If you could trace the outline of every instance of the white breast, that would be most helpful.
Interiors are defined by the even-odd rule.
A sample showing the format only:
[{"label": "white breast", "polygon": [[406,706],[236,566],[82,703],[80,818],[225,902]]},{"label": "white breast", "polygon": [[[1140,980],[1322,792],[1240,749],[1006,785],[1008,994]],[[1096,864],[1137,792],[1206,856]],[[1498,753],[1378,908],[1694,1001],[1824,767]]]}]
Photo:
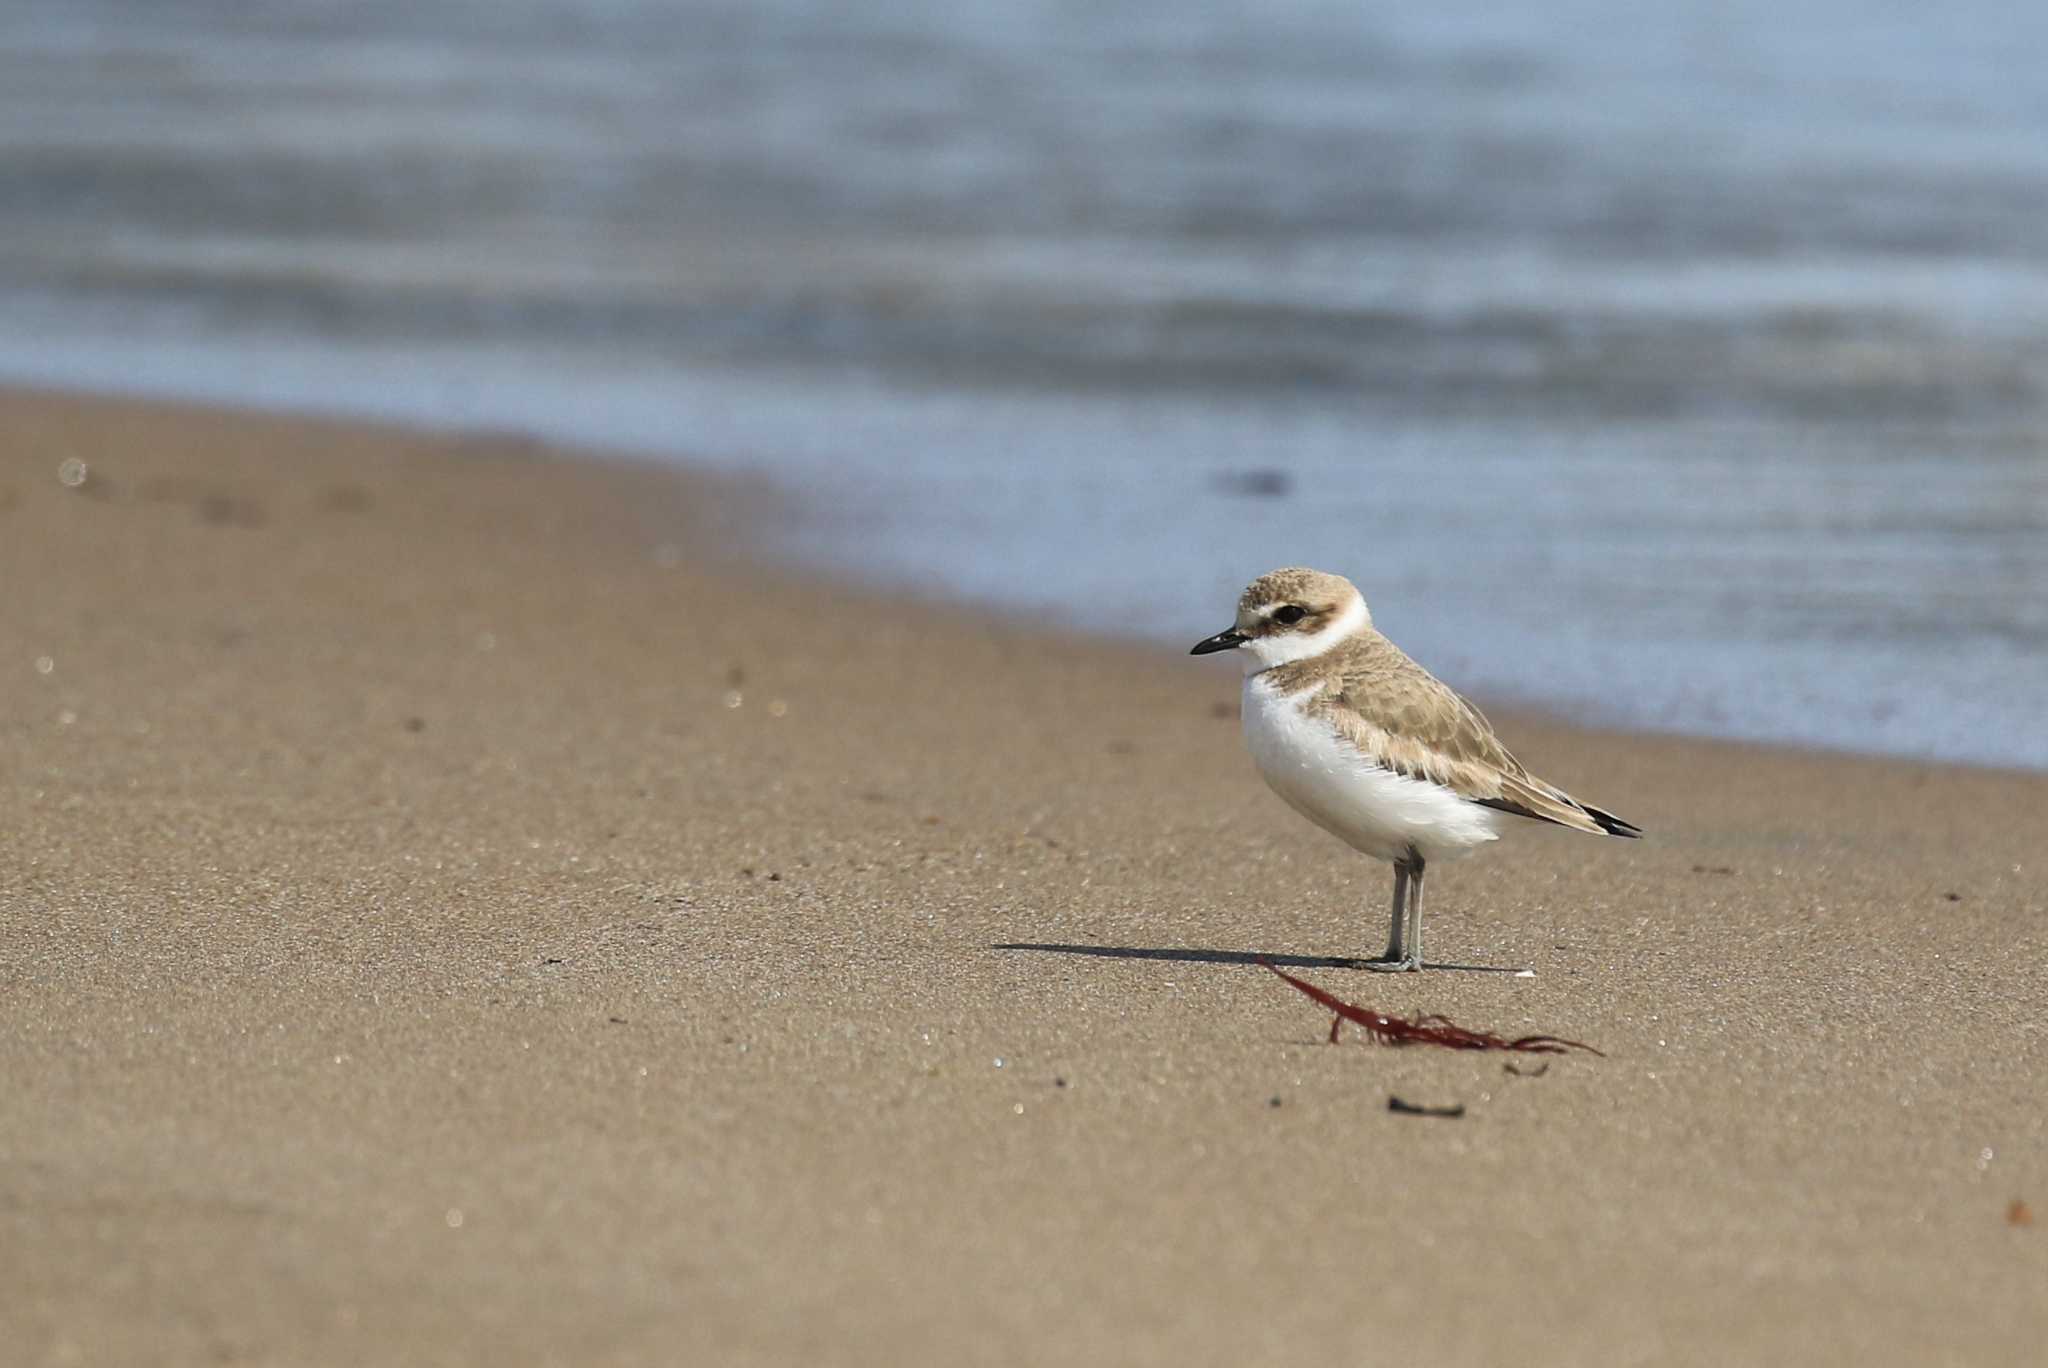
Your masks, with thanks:
[{"label": "white breast", "polygon": [[1391,862],[1404,858],[1412,847],[1429,860],[1456,857],[1498,837],[1495,813],[1427,780],[1411,779],[1380,767],[1341,738],[1325,723],[1304,713],[1298,705],[1311,694],[1284,696],[1259,673],[1245,678],[1241,716],[1248,748],[1268,785],[1295,810],[1362,853]]}]

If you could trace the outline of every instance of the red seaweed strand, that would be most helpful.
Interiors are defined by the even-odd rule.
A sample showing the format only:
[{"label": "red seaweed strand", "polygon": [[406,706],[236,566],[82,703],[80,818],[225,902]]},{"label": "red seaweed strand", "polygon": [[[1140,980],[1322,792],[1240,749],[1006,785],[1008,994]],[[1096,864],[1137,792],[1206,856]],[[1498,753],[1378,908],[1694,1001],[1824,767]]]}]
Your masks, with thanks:
[{"label": "red seaweed strand", "polygon": [[1342,1022],[1349,1020],[1364,1029],[1373,1041],[1389,1045],[1428,1044],[1460,1050],[1496,1050],[1543,1054],[1559,1054],[1576,1049],[1604,1057],[1603,1052],[1583,1043],[1548,1035],[1531,1035],[1510,1040],[1495,1034],[1460,1027],[1442,1015],[1431,1014],[1408,1020],[1344,1002],[1317,986],[1285,972],[1261,956],[1258,962],[1289,984],[1335,1014],[1328,1039],[1337,1042]]}]

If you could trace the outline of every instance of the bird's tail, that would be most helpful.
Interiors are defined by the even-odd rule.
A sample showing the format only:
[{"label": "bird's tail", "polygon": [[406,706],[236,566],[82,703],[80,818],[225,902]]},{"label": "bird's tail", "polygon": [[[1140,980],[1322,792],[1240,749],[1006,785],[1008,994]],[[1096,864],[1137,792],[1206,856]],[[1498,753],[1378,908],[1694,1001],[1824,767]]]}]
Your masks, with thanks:
[{"label": "bird's tail", "polygon": [[1604,834],[1628,838],[1639,838],[1643,831],[1635,825],[1603,810],[1583,804],[1578,804],[1583,811],[1598,824]]}]

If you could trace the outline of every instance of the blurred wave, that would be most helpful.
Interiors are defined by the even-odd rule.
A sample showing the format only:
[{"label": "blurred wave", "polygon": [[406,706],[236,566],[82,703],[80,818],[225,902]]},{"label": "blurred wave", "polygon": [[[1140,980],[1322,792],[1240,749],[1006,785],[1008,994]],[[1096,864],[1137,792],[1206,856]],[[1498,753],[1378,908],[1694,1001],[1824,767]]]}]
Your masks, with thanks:
[{"label": "blurred wave", "polygon": [[867,3],[478,0],[255,6],[223,0],[16,0],[0,14],[0,371],[18,377],[506,426],[769,471],[812,496],[783,553],[902,584],[1112,627],[1138,615],[1164,638],[1208,630],[1240,581],[1276,562],[1315,561],[1358,577],[1390,631],[1458,683],[1616,721],[2003,763],[2048,763],[2048,63],[2048,10],[1977,0],[1952,5],[1585,2],[1469,9],[1348,3]]}]

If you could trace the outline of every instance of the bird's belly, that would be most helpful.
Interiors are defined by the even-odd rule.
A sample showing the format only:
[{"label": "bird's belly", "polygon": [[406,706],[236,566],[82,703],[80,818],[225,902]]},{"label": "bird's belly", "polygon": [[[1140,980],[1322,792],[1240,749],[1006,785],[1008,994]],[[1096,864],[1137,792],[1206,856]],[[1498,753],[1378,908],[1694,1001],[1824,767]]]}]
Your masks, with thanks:
[{"label": "bird's belly", "polygon": [[1388,861],[1404,860],[1412,849],[1428,859],[1452,858],[1498,837],[1494,813],[1437,784],[1407,777],[1380,767],[1343,740],[1325,723],[1301,712],[1294,697],[1280,694],[1256,675],[1246,679],[1243,698],[1243,724],[1247,746],[1267,784],[1296,811],[1362,853]]}]

